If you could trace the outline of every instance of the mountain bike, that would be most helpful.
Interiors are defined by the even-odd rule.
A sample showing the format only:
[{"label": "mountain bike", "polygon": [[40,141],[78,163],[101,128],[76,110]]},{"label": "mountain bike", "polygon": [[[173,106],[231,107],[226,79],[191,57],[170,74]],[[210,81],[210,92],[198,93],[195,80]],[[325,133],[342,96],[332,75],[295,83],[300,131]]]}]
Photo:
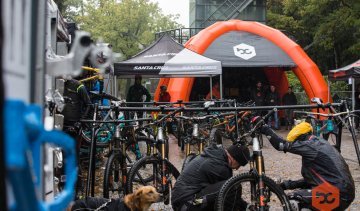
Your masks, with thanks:
[{"label": "mountain bike", "polygon": [[276,108],[262,118],[258,119],[252,121],[254,125],[250,131],[242,135],[234,144],[252,145],[252,154],[250,162],[250,172],[241,174],[232,177],[223,185],[219,193],[216,204],[216,210],[244,210],[247,208],[251,207],[251,210],[291,210],[288,198],[282,189],[270,178],[265,175],[265,171],[264,158],[260,147],[258,138],[260,126],[265,123],[264,119],[276,111]]},{"label": "mountain bike", "polygon": [[[130,146],[131,146],[135,143],[144,142],[147,146],[147,150],[146,155],[150,154],[150,144],[151,139],[147,137],[140,136],[132,137],[136,134],[123,133],[124,130],[129,131],[134,133],[133,127],[132,125],[122,128],[117,124],[115,133],[111,142],[109,156],[106,163],[104,172],[103,189],[103,198],[111,198],[116,192],[119,196],[127,194],[126,184],[128,171],[128,168],[130,168],[134,162],[128,152]],[[132,122],[148,121],[152,119],[146,118],[148,119],[126,120],[127,123]],[[140,177],[142,176],[138,175]]]},{"label": "mountain bike", "polygon": [[[161,118],[147,125],[143,126],[144,127],[151,125],[155,125],[157,128],[156,140],[152,143],[154,152],[149,156],[144,157],[141,159],[135,162],[133,166],[132,166],[128,175],[127,188],[128,192],[131,193],[140,185],[150,185],[154,186],[161,195],[161,200],[165,205],[169,204],[171,197],[171,191],[176,179],[180,173],[176,168],[168,159],[167,155],[168,147],[167,140],[165,136],[164,128],[165,124],[164,123],[168,118],[172,118],[176,113],[181,112],[184,108],[180,108],[176,110],[167,114]],[[149,181],[142,178],[151,178]]]}]

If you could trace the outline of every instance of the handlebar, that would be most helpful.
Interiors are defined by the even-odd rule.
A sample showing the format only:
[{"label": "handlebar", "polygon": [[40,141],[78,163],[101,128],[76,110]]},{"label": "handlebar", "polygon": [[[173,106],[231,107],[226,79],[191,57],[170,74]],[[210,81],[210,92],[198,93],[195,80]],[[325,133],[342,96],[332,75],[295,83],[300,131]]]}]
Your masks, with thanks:
[{"label": "handlebar", "polygon": [[128,123],[135,122],[150,121],[154,119],[150,118],[140,118],[140,119],[124,120],[90,120],[82,119],[78,122],[85,123]]},{"label": "handlebar", "polygon": [[358,112],[360,112],[360,110],[355,110],[351,111],[341,112],[335,113],[331,113],[327,114],[315,112],[298,111],[294,111],[294,113],[304,114],[309,115],[317,115],[325,117],[333,117],[340,116],[346,114],[350,114]]},{"label": "handlebar", "polygon": [[177,116],[174,118],[179,119],[188,120],[199,121],[208,119],[213,118],[217,118],[222,116],[235,115],[235,113],[233,112],[229,112],[227,113],[216,114],[212,114],[201,116],[191,116],[193,117],[185,116]]},{"label": "handlebar", "polygon": [[258,128],[264,124],[264,120],[274,113],[275,112],[277,111],[277,108],[274,108],[268,112],[265,116],[261,117],[258,118],[261,118],[252,128],[251,130],[241,136],[240,135],[240,140],[244,138],[244,137],[251,136]]}]

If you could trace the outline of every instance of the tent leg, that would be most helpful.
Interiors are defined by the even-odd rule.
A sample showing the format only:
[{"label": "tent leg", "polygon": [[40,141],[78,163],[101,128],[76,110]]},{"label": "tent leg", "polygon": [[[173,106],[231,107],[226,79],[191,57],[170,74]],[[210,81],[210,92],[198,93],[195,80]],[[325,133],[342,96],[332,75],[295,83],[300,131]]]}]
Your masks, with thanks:
[{"label": "tent leg", "polygon": [[352,110],[355,110],[355,79],[353,78],[351,78],[352,82]]},{"label": "tent leg", "polygon": [[113,80],[113,84],[114,92],[113,92],[115,97],[118,97],[117,93],[118,95],[117,90],[117,76],[114,75]]},{"label": "tent leg", "polygon": [[213,100],[212,87],[213,86],[212,83],[212,75],[210,78],[210,99]]},{"label": "tent leg", "polygon": [[222,74],[220,76],[220,98],[223,99],[223,87]]}]

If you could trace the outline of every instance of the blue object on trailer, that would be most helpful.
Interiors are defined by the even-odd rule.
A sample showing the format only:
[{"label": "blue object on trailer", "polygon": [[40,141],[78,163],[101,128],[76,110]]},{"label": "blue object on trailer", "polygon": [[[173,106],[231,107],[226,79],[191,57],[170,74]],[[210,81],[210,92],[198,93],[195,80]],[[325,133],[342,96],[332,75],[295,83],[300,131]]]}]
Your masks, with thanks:
[{"label": "blue object on trailer", "polygon": [[[77,176],[76,155],[75,142],[71,137],[60,131],[46,131],[43,126],[41,118],[41,107],[34,105],[25,105],[23,101],[7,100],[4,107],[5,121],[5,162],[9,191],[11,194],[9,205],[9,210],[23,211],[46,210],[62,210],[66,208],[72,200],[74,196],[74,189]],[[39,188],[41,188],[41,178],[43,167],[40,159],[41,147],[44,143],[54,144],[62,148],[65,153],[65,166],[66,182],[64,190],[52,201],[48,202],[43,201],[39,195]]]}]

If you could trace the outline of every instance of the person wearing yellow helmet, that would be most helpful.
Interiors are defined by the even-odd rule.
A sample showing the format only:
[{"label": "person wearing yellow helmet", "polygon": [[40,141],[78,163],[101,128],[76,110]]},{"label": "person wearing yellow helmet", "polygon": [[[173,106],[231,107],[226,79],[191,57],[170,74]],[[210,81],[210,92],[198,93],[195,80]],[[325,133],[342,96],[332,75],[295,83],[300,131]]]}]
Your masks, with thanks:
[{"label": "person wearing yellow helmet", "polygon": [[279,185],[285,190],[292,190],[297,189],[289,195],[289,198],[295,202],[301,210],[302,208],[309,209],[314,209],[312,201],[312,190],[325,182],[335,187],[339,190],[339,206],[335,210],[344,210],[353,202],[355,195],[355,188],[353,179],[348,166],[344,159],[339,152],[324,139],[313,135],[312,132],[313,130],[311,125],[306,122],[302,122],[294,127],[289,133],[286,139],[284,139],[276,134],[268,125],[264,124],[261,128],[261,133],[267,136],[272,146],[277,150],[291,153],[299,155],[302,157],[302,165],[301,172],[303,179],[296,181],[287,180]]}]

